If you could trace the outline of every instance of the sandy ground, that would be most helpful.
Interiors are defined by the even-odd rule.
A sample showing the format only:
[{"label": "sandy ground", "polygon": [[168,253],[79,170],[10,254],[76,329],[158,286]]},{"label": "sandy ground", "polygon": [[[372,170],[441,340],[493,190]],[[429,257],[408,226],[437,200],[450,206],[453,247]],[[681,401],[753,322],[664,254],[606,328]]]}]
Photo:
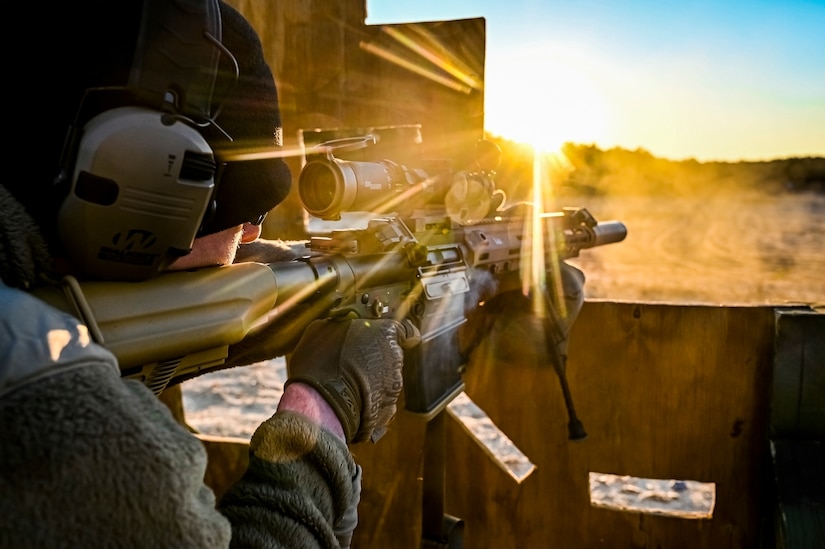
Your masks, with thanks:
[{"label": "sandy ground", "polygon": [[637,512],[662,516],[669,516],[687,519],[696,519],[711,518],[715,504],[715,484],[687,480],[665,479],[650,479],[619,475],[596,473],[590,473],[589,478],[591,501],[593,506],[628,512]]},{"label": "sandy ground", "polygon": [[187,422],[199,432],[212,435],[249,439],[257,426],[273,414],[281,397],[286,376],[285,359],[279,358],[273,360],[239,368],[210,373],[188,381],[183,384],[183,401]]},{"label": "sandy ground", "polygon": [[584,206],[599,220],[617,219],[625,223],[629,232],[624,242],[584,251],[573,263],[584,271],[587,277],[585,291],[587,298],[625,301],[733,305],[825,304],[825,195],[809,193],[772,195],[753,192],[688,198],[666,199],[646,196],[634,197],[583,199],[577,206]]}]

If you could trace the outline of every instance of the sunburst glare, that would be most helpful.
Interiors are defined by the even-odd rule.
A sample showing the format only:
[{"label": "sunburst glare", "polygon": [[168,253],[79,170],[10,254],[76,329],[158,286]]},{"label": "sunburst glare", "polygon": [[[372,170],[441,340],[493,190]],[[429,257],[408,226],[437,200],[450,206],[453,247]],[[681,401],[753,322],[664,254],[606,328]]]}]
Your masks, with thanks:
[{"label": "sunburst glare", "polygon": [[383,44],[376,41],[363,41],[358,45],[361,49],[433,81],[460,92],[468,94],[475,90],[482,90],[483,84],[478,74],[467,66],[453,53],[439,42],[437,38],[420,25],[409,25],[405,28],[385,27],[381,30],[394,41],[390,44]]},{"label": "sunburst glare", "polygon": [[489,133],[511,140],[530,144],[540,152],[557,152],[565,142],[590,143],[603,139],[606,129],[605,103],[593,78],[589,76],[582,65],[551,50],[536,48],[527,53],[515,55],[497,64],[489,63],[485,81],[485,128]]},{"label": "sunburst glare", "polygon": [[[533,178],[531,190],[531,207],[528,211],[528,221],[524,225],[524,232],[522,240],[522,262],[520,270],[522,274],[522,292],[526,295],[531,295],[533,310],[540,318],[546,318],[547,313],[544,294],[554,288],[556,294],[549,296],[562,319],[566,317],[565,302],[561,293],[561,274],[559,266],[559,245],[554,227],[557,218],[563,215],[558,209],[553,191],[557,182],[567,175],[571,169],[571,165],[562,152],[542,152],[533,146],[534,159],[533,166]],[[547,276],[551,277],[552,283],[548,283]]]}]

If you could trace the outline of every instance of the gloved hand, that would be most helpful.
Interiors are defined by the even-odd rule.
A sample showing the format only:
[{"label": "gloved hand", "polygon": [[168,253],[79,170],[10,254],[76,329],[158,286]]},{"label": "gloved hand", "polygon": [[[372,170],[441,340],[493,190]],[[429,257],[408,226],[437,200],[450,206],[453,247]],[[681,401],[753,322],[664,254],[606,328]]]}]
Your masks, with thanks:
[{"label": "gloved hand", "polygon": [[317,390],[332,407],[341,423],[347,443],[357,443],[369,440],[375,442],[382,436],[396,412],[396,404],[402,388],[403,347],[409,348],[420,342],[420,335],[412,324],[386,319],[350,319],[342,320],[326,319],[313,321],[305,331],[290,358],[286,386],[294,382],[303,382]]}]

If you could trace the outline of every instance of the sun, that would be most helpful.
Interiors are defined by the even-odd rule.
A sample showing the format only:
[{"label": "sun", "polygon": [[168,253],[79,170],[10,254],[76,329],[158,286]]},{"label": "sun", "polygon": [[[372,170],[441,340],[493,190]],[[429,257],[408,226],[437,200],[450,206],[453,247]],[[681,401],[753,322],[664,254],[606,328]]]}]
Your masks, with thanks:
[{"label": "sun", "polygon": [[488,133],[514,141],[526,143],[543,152],[557,152],[565,142],[584,143],[595,143],[603,139],[607,122],[604,101],[594,78],[588,75],[584,65],[548,48],[535,47],[525,52],[488,59],[485,77],[485,129]]}]

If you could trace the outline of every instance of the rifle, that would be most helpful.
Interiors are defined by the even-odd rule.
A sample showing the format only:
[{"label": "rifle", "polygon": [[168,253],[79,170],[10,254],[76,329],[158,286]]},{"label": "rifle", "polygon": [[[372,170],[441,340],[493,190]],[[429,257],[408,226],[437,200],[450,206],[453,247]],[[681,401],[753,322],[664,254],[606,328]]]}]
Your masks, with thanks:
[{"label": "rifle", "polygon": [[[328,220],[340,219],[342,210],[373,212],[365,227],[336,230],[309,238],[305,257],[276,263],[243,263],[184,272],[169,272],[141,282],[80,281],[67,276],[61,289],[51,287],[38,290],[39,297],[85,322],[93,339],[116,355],[124,378],[140,379],[158,395],[171,384],[224,367],[230,347],[268,327],[284,325],[272,337],[283,335],[287,349],[314,318],[351,314],[365,318],[393,318],[413,324],[421,333],[421,345],[405,352],[404,379],[405,408],[430,419],[463,390],[463,362],[456,336],[482,291],[489,296],[518,288],[529,234],[525,229],[530,212],[523,204],[502,210],[503,194],[495,188],[491,171],[459,172],[407,168],[389,161],[359,162],[336,159],[334,151],[352,146],[352,138],[319,145],[300,173],[298,190],[305,208],[311,215]],[[598,222],[585,208],[564,208],[558,212],[540,213],[546,263],[576,257],[581,250],[624,240],[627,230],[620,221]],[[284,323],[295,306],[309,304],[314,314],[302,316],[299,325]]]},{"label": "rifle", "polygon": [[[117,356],[123,377],[140,379],[157,394],[173,383],[225,367],[231,346],[262,335],[284,339],[284,348],[289,350],[312,319],[351,314],[365,318],[395,318],[420,332],[420,345],[404,351],[403,384],[405,409],[426,419],[422,506],[422,547],[463,547],[463,520],[444,513],[446,406],[463,391],[464,357],[458,343],[459,330],[480,299],[489,299],[515,289],[528,290],[523,279],[524,265],[558,265],[558,261],[578,256],[581,250],[622,241],[628,231],[620,221],[598,222],[585,208],[566,208],[546,214],[524,204],[504,208],[504,195],[495,188],[492,169],[458,173],[445,168],[413,169],[388,161],[364,162],[336,159],[334,151],[354,145],[352,138],[319,145],[301,171],[298,190],[306,211],[324,220],[340,220],[342,211],[370,212],[365,227],[337,229],[310,238],[305,255],[295,260],[264,264],[251,262],[184,272],[170,272],[142,282],[82,282],[67,276],[62,289],[48,288],[38,291],[40,298],[80,318],[88,328],[93,339]],[[569,415],[569,436],[573,440],[587,437],[574,411],[566,380],[564,359],[558,351],[560,324],[552,297],[537,283],[548,302],[550,316],[543,319],[549,353],[559,379]],[[354,142],[359,147],[373,138],[356,138]]]}]

